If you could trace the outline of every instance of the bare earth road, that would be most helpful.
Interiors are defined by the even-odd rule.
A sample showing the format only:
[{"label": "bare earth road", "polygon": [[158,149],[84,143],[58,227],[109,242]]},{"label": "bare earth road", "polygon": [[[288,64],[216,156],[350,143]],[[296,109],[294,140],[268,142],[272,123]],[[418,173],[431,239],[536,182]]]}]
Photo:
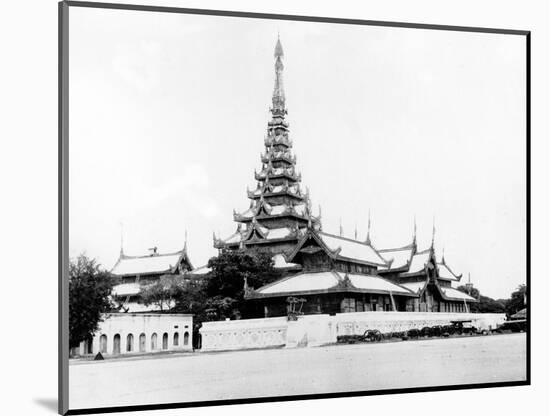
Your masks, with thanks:
[{"label": "bare earth road", "polygon": [[203,354],[199,353],[191,354],[70,364],[70,409],[245,398],[385,389],[526,380],[526,334],[506,334],[502,335],[370,344],[341,345],[313,348],[243,351]]}]

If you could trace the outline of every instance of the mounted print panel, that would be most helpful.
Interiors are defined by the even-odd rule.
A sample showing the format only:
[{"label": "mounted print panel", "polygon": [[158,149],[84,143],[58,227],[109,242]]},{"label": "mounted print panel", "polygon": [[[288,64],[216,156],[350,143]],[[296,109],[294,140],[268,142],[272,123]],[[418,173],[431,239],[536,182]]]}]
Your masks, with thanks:
[{"label": "mounted print panel", "polygon": [[60,3],[61,251],[61,413],[160,408],[529,384],[529,116],[529,32],[164,8]]}]

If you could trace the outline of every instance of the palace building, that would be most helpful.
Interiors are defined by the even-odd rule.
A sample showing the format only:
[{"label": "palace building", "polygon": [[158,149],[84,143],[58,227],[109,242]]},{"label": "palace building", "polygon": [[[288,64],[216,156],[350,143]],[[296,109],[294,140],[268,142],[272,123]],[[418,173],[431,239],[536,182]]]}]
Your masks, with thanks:
[{"label": "palace building", "polygon": [[366,240],[362,241],[328,233],[322,230],[320,207],[317,215],[313,215],[309,192],[302,188],[301,176],[296,167],[296,157],[293,153],[283,85],[283,49],[279,38],[275,48],[275,82],[272,99],[271,116],[264,141],[265,150],[261,157],[261,170],[253,172],[257,187],[247,190],[249,208],[232,216],[238,227],[233,234],[223,239],[214,235],[214,247],[220,251],[241,249],[262,251],[273,255],[274,266],[285,271],[284,278],[259,288],[250,288],[245,281],[245,298],[254,306],[258,316],[283,316],[289,312],[289,297],[297,298],[302,312],[307,314],[369,311],[469,312],[468,304],[477,300],[453,287],[461,278],[447,264],[444,258],[436,259],[433,237],[431,247],[419,250],[416,243],[416,225],[411,244],[393,248],[376,248],[370,240],[370,222]]},{"label": "palace building", "polygon": [[151,248],[149,254],[138,256],[132,256],[126,255],[121,247],[119,258],[111,270],[111,275],[118,279],[119,283],[113,287],[112,297],[121,312],[139,313],[156,311],[159,309],[153,305],[147,306],[139,303],[139,294],[143,286],[155,283],[164,278],[171,278],[180,276],[186,279],[199,278],[210,270],[206,266],[194,269],[188,255],[186,241],[182,250],[175,252],[162,254],[157,251],[157,247]]}]

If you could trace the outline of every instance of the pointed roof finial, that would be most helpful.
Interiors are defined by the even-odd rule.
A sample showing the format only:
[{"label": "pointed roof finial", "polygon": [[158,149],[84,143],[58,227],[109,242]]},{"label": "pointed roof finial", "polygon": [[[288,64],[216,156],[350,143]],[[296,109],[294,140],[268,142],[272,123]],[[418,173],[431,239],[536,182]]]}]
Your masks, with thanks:
[{"label": "pointed roof finial", "polygon": [[276,58],[280,57],[284,57],[284,54],[282,46],[280,39],[280,35],[278,31],[278,34],[277,41],[274,53],[274,57]]},{"label": "pointed roof finial", "polygon": [[412,243],[415,247],[416,246],[417,240],[417,230],[416,215],[414,215],[413,222],[413,238]]},{"label": "pointed roof finial", "polygon": [[441,263],[444,264],[445,264],[445,249],[443,246],[442,250],[442,254]]},{"label": "pointed roof finial", "polygon": [[339,220],[340,221],[339,230],[339,234],[342,238],[343,235],[343,231],[342,222],[341,216]]},{"label": "pointed roof finial", "polygon": [[435,214],[433,217],[433,223],[432,236],[431,247],[432,251],[434,249],[435,237],[436,230],[435,223]]},{"label": "pointed roof finial", "polygon": [[357,240],[358,235],[357,224],[358,223],[355,223],[354,236],[355,240]]},{"label": "pointed roof finial", "polygon": [[187,247],[188,235],[187,228],[185,231],[184,250],[183,248],[184,252],[187,252]]},{"label": "pointed roof finial", "polygon": [[371,231],[371,212],[369,208],[368,215],[368,225],[366,243],[369,245],[371,245],[371,239],[370,235]]},{"label": "pointed roof finial", "polygon": [[279,35],[278,37],[274,53],[275,61],[275,74],[276,74],[274,87],[272,99],[272,109],[274,116],[276,113],[280,115],[285,113],[285,97],[283,83],[283,72],[284,66],[282,62],[284,55],[281,42]]},{"label": "pointed roof finial", "polygon": [[124,256],[123,245],[124,242],[123,237],[123,222],[121,221],[119,222],[120,228],[120,256],[121,258]]}]

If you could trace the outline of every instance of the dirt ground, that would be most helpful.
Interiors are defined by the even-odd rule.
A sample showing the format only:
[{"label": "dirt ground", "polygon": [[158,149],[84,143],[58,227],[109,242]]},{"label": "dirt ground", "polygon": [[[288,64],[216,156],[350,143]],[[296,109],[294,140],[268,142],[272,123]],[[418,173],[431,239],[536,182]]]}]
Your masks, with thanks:
[{"label": "dirt ground", "polygon": [[260,350],[145,357],[71,364],[69,369],[70,387],[70,409],[99,407],[247,398],[370,390],[526,380],[526,334],[505,334],[500,335],[383,343],[340,345],[312,348]]}]

